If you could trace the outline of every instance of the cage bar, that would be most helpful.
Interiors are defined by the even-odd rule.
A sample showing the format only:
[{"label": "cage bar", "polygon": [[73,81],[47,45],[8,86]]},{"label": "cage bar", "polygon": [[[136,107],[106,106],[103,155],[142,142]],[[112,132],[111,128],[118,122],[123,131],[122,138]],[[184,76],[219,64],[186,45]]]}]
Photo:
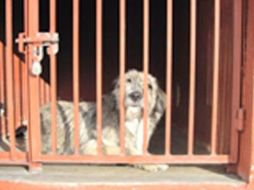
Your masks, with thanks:
[{"label": "cage bar", "polygon": [[233,74],[232,103],[232,113],[231,115],[232,119],[231,140],[230,144],[231,160],[237,162],[238,158],[238,152],[236,148],[234,147],[238,147],[239,139],[238,140],[239,135],[237,130],[236,130],[239,126],[239,108],[241,108],[241,100],[240,96],[241,86],[241,80],[242,48],[242,13],[243,3],[242,1],[234,0],[233,7],[233,21],[234,19],[233,28],[233,63],[234,67],[233,68]]},{"label": "cage bar", "polygon": [[[27,59],[28,85],[28,102],[29,100],[28,107],[29,118],[28,127],[28,137],[29,135],[28,141],[29,151],[28,158],[29,164],[33,165],[34,163],[34,159],[38,157],[41,149],[41,141],[39,140],[41,136],[40,133],[40,123],[39,112],[40,114],[39,105],[39,77],[34,75],[30,72],[33,65],[33,61],[32,54],[34,50],[35,52],[35,47],[31,44],[29,44],[28,47],[27,55]],[[27,11],[26,18],[25,22],[27,31],[26,30],[26,35],[29,36],[34,36],[38,33],[39,29],[39,0],[25,0],[24,2],[25,8]]]},{"label": "cage bar", "polygon": [[60,155],[62,156],[56,155],[42,155],[40,159],[37,161],[42,161],[46,163],[48,162],[51,163],[73,163],[77,164],[81,163],[104,164],[115,164],[119,163],[126,164],[132,163],[132,164],[136,163],[145,164],[152,164],[150,163],[157,164],[163,163],[178,164],[183,164],[181,163],[188,164],[218,164],[229,163],[229,156],[227,155],[192,155],[188,156],[184,155],[168,155],[170,156],[162,155],[127,155],[123,156],[119,155],[94,155],[96,156],[90,155]]},{"label": "cage bar", "polygon": [[218,101],[219,73],[219,61],[220,41],[220,0],[215,0],[215,4],[214,13],[215,17],[214,26],[214,48],[213,67],[213,86],[212,105],[212,122],[211,127],[212,125],[211,145],[211,152],[212,154],[216,154],[217,144],[217,138],[218,118]]},{"label": "cage bar", "polygon": [[[28,120],[28,74],[27,69],[28,71],[27,65],[25,60],[24,63],[21,64],[22,76],[21,75],[22,85],[22,89],[21,87],[22,93],[22,107],[21,105],[22,113],[22,124],[27,124]],[[27,56],[23,59],[27,60]]]},{"label": "cage bar", "polygon": [[144,0],[143,3],[143,7],[144,11],[143,16],[144,21],[143,19],[144,24],[143,29],[143,41],[143,62],[144,82],[144,111],[143,119],[144,123],[143,144],[143,154],[147,154],[148,142],[147,143],[148,135],[148,105],[148,82],[149,62],[149,34],[150,28],[149,21],[150,23],[149,16],[149,5],[150,1],[148,0]]},{"label": "cage bar", "polygon": [[12,160],[16,159],[15,158],[15,143],[16,145],[15,139],[14,132],[15,134],[14,117],[14,93],[13,89],[14,85],[13,80],[13,34],[13,28],[12,23],[13,25],[12,14],[13,3],[12,0],[8,0],[10,1],[6,1],[6,50],[5,54],[6,58],[6,89],[7,109],[7,117],[8,117],[7,121],[8,131],[10,138],[10,155]]},{"label": "cage bar", "polygon": [[171,123],[172,117],[171,119],[172,110],[172,106],[171,102],[172,96],[172,57],[173,31],[173,4],[172,0],[167,0],[167,34],[166,39],[167,37],[166,52],[166,63],[167,61],[166,70],[166,95],[166,114],[165,143],[165,153],[166,155],[170,153],[171,151]]},{"label": "cage bar", "polygon": [[[51,86],[50,90],[51,98],[51,136],[52,148],[52,152],[56,152],[57,146],[57,102],[57,94],[56,96],[57,90],[57,70],[56,55],[52,54],[50,54],[50,82]],[[50,0],[50,33],[55,33],[56,31],[56,0]],[[45,90],[47,95],[47,87]],[[47,97],[46,100],[47,102]]]},{"label": "cage bar", "polygon": [[73,89],[74,109],[74,145],[76,155],[78,153],[79,145],[79,0],[74,0],[73,3]]},{"label": "cage bar", "polygon": [[96,3],[96,108],[97,114],[96,112],[97,132],[97,146],[98,150],[97,151],[98,155],[102,154],[102,60],[103,62],[102,57],[103,55],[102,50],[103,46],[102,45],[102,28],[103,22],[102,24],[103,18],[102,19],[103,11],[103,0],[97,0]]},{"label": "cage bar", "polygon": [[22,95],[21,88],[21,61],[18,56],[14,55],[13,56],[13,80],[16,82],[13,82],[14,86],[14,106],[14,111],[15,115],[14,120],[14,129],[19,126],[21,125],[21,114],[22,116],[21,107],[21,99]]},{"label": "cage bar", "polygon": [[190,45],[190,77],[189,86],[190,84],[189,93],[189,107],[188,126],[188,153],[189,155],[193,154],[194,140],[194,134],[195,114],[195,97],[196,91],[195,93],[196,85],[196,9],[197,5],[196,0],[192,0],[191,3],[191,7],[190,14],[191,12],[190,19]]},{"label": "cage bar", "polygon": [[[27,51],[25,49],[24,56],[24,64],[21,65],[22,69],[22,111],[23,115],[22,122],[23,124],[28,125],[28,120],[29,116],[28,105],[29,100],[28,97],[29,96],[28,91],[28,55]],[[24,18],[23,20],[24,24],[23,29],[25,34],[27,34],[28,29],[27,26],[27,19],[28,15],[27,4],[27,0],[24,0],[23,5],[24,3]],[[27,144],[28,146],[28,142],[26,142]],[[29,141],[29,139],[26,140]],[[26,147],[28,147],[27,145]]]},{"label": "cage bar", "polygon": [[126,49],[126,18],[125,20],[126,14],[126,1],[124,0],[120,0],[120,4],[119,2],[120,8],[120,29],[119,27],[120,35],[120,49],[119,47],[120,61],[119,59],[120,66],[120,106],[119,104],[120,110],[120,143],[121,153],[124,154],[125,150],[125,110],[124,106],[125,86],[125,64],[126,53],[125,55]]},{"label": "cage bar", "polygon": [[[0,103],[2,103],[3,104],[2,111],[6,112],[5,111],[5,104],[4,106],[5,98],[5,76],[4,72],[5,74],[4,68],[5,70],[5,66],[4,53],[5,55],[4,46],[2,42],[0,44]],[[1,134],[1,138],[5,136],[6,136],[6,131],[5,118],[5,114],[4,114],[0,116],[0,122]]]}]

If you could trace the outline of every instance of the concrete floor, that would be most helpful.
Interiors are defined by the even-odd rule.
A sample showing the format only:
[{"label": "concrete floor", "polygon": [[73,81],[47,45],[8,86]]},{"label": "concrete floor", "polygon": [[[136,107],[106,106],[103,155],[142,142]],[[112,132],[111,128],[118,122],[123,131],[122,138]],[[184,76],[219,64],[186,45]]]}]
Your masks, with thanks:
[{"label": "concrete floor", "polygon": [[29,173],[24,167],[0,167],[0,181],[21,182],[28,183],[58,185],[58,184],[65,185],[72,185],[83,184],[87,185],[114,184],[151,184],[158,183],[162,184],[166,183],[175,184],[182,184],[186,183],[191,184],[198,184],[202,183],[207,184],[229,184],[235,186],[245,183],[236,176],[231,174],[225,174],[225,166],[205,166],[201,167],[187,166],[171,166],[168,171],[153,173],[144,171],[127,166],[96,166],[74,165],[44,165],[42,171],[35,173]]}]

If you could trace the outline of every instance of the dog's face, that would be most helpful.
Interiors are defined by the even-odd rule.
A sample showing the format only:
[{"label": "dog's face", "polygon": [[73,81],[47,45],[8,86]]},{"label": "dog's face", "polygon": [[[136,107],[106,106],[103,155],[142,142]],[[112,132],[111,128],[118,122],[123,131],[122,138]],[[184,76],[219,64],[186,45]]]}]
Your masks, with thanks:
[{"label": "dog's face", "polygon": [[[125,88],[124,105],[126,109],[141,110],[139,111],[143,110],[144,104],[144,76],[143,72],[140,72],[136,70],[129,70],[125,75]],[[165,95],[163,91],[159,88],[157,81],[152,75],[148,74],[148,88],[147,86],[148,92],[148,113],[150,114],[157,109],[156,111],[162,112],[163,114],[165,107]],[[116,80],[116,85],[113,92],[117,101],[117,105],[119,105],[119,80]]]}]

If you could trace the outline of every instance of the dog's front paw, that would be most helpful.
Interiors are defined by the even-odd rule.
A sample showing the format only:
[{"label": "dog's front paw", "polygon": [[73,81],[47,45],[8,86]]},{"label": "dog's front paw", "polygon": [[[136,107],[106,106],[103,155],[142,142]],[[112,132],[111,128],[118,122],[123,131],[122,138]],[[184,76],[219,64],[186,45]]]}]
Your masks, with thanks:
[{"label": "dog's front paw", "polygon": [[164,164],[144,164],[142,165],[135,165],[135,167],[149,172],[153,172],[166,171],[169,167],[168,165]]}]

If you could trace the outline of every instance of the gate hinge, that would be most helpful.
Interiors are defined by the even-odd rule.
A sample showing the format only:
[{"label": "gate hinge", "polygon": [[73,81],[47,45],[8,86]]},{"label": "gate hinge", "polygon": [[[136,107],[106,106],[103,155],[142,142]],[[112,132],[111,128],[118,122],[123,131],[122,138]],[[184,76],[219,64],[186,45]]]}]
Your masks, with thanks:
[{"label": "gate hinge", "polygon": [[240,132],[244,130],[244,125],[245,113],[245,109],[243,108],[239,108],[237,112],[237,120],[238,122],[237,126],[237,130]]},{"label": "gate hinge", "polygon": [[58,43],[59,41],[59,37],[58,33],[54,33],[42,32],[38,33],[34,36],[28,37],[24,33],[20,33],[17,40],[16,41],[18,44],[18,48],[19,52],[24,53],[26,49],[26,45],[32,45],[31,49],[29,49],[29,52],[32,57],[33,64],[31,68],[31,72],[32,74],[37,76],[41,74],[42,72],[42,67],[40,62],[42,61],[44,55],[43,50],[44,47],[48,48],[47,49],[47,54],[50,55],[54,55],[58,53],[59,47]]}]

